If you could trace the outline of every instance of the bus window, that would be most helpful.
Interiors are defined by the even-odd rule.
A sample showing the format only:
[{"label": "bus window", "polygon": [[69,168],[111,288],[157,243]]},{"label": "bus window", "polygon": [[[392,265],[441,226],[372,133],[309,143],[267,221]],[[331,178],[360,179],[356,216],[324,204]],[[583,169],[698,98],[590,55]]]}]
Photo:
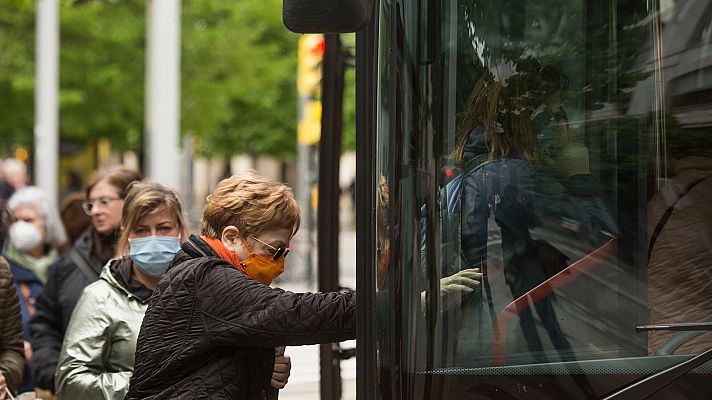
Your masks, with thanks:
[{"label": "bus window", "polygon": [[[379,370],[377,397],[464,398],[471,392],[490,398],[544,398],[552,392],[568,398],[600,398],[644,376],[658,372],[712,348],[712,335],[636,330],[637,325],[712,322],[712,177],[712,43],[712,2],[708,0],[675,1],[509,0],[381,0],[378,4],[378,33],[376,165],[376,276],[375,320]],[[688,384],[678,398],[709,398],[708,389]],[[690,374],[692,382],[712,372],[709,365]]]}]

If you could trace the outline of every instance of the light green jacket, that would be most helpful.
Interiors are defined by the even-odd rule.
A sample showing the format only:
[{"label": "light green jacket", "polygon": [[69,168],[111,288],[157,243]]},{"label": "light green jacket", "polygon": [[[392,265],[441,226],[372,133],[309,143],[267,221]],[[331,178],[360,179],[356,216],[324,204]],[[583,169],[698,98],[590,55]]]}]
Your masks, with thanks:
[{"label": "light green jacket", "polygon": [[137,337],[147,306],[121,286],[111,273],[107,263],[102,272],[99,280],[86,287],[74,310],[66,332],[58,363],[55,379],[58,398],[62,400],[92,400],[111,399],[122,400],[127,392],[134,367]]}]

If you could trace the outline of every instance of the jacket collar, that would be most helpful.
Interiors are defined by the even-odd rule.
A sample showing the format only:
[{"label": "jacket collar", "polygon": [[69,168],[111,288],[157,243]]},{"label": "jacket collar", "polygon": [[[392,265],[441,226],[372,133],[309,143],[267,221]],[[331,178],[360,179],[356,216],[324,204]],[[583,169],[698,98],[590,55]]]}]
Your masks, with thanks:
[{"label": "jacket collar", "polygon": [[214,257],[219,258],[216,252],[198,236],[194,234],[191,234],[188,239],[182,244],[181,248],[176,255],[169,268],[169,269],[190,259],[205,257]]},{"label": "jacket collar", "polygon": [[8,262],[10,266],[11,272],[16,283],[17,282],[36,282],[41,283],[40,279],[35,272],[29,269],[22,266],[14,260],[6,256],[5,257]]},{"label": "jacket collar", "polygon": [[132,262],[129,256],[124,258],[109,261],[103,269],[100,278],[105,281],[128,297],[134,297],[143,303],[147,303],[153,293],[153,291],[134,279],[132,275]]}]

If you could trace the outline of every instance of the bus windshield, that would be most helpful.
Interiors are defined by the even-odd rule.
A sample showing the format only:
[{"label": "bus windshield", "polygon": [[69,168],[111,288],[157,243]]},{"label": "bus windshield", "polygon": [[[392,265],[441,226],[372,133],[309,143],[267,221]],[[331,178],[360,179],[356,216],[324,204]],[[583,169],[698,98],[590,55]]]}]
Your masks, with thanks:
[{"label": "bus windshield", "polygon": [[[378,370],[375,398],[493,398],[602,398],[643,377],[659,372],[712,348],[712,334],[693,326],[677,331],[640,325],[712,322],[712,108],[712,0],[595,1],[591,0],[380,0],[377,7],[375,189],[374,317]],[[659,393],[660,398],[709,398],[712,392],[705,388],[712,366],[705,363]]]}]

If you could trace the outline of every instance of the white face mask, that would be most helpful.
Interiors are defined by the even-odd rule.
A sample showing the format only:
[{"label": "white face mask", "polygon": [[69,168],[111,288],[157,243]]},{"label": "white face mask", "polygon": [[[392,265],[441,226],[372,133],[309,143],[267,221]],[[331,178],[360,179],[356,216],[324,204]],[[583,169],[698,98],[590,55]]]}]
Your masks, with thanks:
[{"label": "white face mask", "polygon": [[16,221],[10,228],[9,233],[9,237],[11,245],[21,252],[26,252],[38,246],[42,240],[42,236],[40,230],[33,224],[23,221]]}]

